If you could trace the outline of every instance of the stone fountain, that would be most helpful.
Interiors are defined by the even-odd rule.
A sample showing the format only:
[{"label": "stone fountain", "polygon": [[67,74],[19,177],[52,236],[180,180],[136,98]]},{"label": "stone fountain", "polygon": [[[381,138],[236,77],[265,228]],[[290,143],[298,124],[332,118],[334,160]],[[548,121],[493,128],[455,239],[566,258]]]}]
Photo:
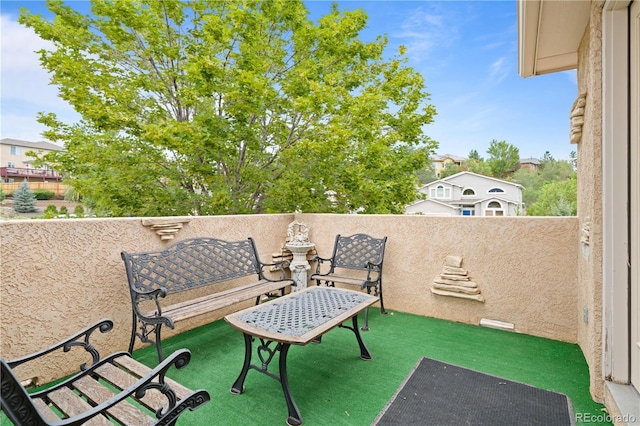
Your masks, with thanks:
[{"label": "stone fountain", "polygon": [[284,247],[292,252],[293,258],[290,264],[291,277],[296,284],[293,291],[298,291],[307,287],[308,276],[307,274],[311,267],[307,259],[307,253],[316,246],[309,241],[308,234],[309,229],[305,223],[294,221],[288,225],[287,240]]}]

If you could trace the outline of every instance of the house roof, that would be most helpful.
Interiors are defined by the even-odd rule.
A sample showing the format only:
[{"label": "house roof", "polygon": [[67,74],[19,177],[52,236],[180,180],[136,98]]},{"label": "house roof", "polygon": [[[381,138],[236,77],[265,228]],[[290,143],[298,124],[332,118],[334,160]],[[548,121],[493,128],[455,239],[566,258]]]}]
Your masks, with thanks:
[{"label": "house roof", "polygon": [[467,205],[472,204],[476,205],[490,200],[495,200],[503,202],[509,204],[517,205],[518,203],[514,201],[503,198],[501,197],[491,196],[480,199],[476,198],[457,200],[451,201],[450,204],[455,205]]},{"label": "house roof", "polygon": [[51,151],[64,149],[58,145],[46,141],[34,142],[20,140],[7,138],[2,138],[4,139],[0,139],[0,145],[4,145],[19,146],[29,148],[36,150],[46,150]]},{"label": "house roof", "polygon": [[431,156],[431,160],[434,161],[442,161],[446,159],[449,159],[455,162],[462,162],[467,160],[467,158],[454,155],[450,154],[446,154],[442,155],[435,155]]},{"label": "house roof", "polygon": [[527,77],[577,68],[578,60],[578,48],[589,19],[591,2],[587,1],[528,0],[517,0],[518,34],[518,72],[523,77]]},{"label": "house roof", "polygon": [[525,158],[520,160],[520,164],[534,164],[539,165],[540,163],[539,159],[531,157],[529,158]]},{"label": "house roof", "polygon": [[454,203],[446,203],[438,200],[432,199],[425,199],[423,200],[419,200],[413,203],[406,207],[408,207],[415,206],[421,204],[432,203],[440,205],[444,207],[446,207],[452,210],[457,210],[460,208],[452,204]]},{"label": "house roof", "polygon": [[450,181],[459,176],[467,174],[468,175],[472,175],[481,178],[494,181],[502,184],[506,184],[518,187],[524,189],[522,185],[512,182],[506,181],[491,177],[474,173],[467,171],[463,171],[442,179],[428,183],[419,189],[423,189],[431,186],[438,183],[444,183],[461,187],[462,186]]}]

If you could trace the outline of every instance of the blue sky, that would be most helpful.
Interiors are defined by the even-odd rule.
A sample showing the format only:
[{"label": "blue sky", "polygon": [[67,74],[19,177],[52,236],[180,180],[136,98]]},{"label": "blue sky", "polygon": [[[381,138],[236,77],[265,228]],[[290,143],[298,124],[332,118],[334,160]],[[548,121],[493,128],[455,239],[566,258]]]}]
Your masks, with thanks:
[{"label": "blue sky", "polygon": [[[399,1],[379,0],[375,1],[337,1],[340,9],[364,9],[369,17],[368,26],[361,36],[363,40],[373,40],[378,35],[387,34],[389,54],[396,52],[399,45],[406,46],[410,66],[424,76],[431,99],[438,113],[433,124],[425,127],[424,132],[440,144],[437,154],[447,153],[465,157],[475,148],[485,159],[491,139],[504,140],[519,148],[521,158],[540,157],[548,150],[556,159],[569,159],[570,152],[577,148],[569,143],[569,112],[577,95],[576,70],[524,79],[517,74],[517,22],[515,1]],[[0,36],[1,40],[0,137],[39,141],[44,127],[35,121],[37,112],[55,112],[65,122],[75,122],[80,118],[66,103],[57,97],[57,88],[48,85],[48,75],[40,68],[37,55],[32,51],[48,46],[32,32],[17,23],[18,9],[23,6],[35,13],[45,13],[45,9],[41,0],[1,1]],[[329,0],[306,1],[312,20],[326,13],[332,5]],[[87,2],[75,0],[69,3],[86,10]]]}]

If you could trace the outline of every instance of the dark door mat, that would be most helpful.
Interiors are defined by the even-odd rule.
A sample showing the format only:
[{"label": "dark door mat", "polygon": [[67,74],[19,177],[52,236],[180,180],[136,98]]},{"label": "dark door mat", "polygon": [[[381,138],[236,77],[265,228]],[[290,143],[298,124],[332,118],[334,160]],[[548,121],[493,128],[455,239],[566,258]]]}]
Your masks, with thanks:
[{"label": "dark door mat", "polygon": [[422,358],[387,405],[374,421],[372,425],[414,425],[447,426],[473,425],[501,426],[528,425],[555,426],[574,425],[572,406],[568,397],[560,393],[545,390],[427,358]]}]

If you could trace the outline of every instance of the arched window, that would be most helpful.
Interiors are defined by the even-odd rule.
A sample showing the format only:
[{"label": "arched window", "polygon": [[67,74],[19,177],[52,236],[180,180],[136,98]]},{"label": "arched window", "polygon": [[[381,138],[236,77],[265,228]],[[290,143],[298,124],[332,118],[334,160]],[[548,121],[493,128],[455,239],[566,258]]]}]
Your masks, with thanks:
[{"label": "arched window", "polygon": [[435,187],[430,189],[430,197],[433,198],[437,199],[450,198],[451,196],[451,189],[441,184],[440,184]]},{"label": "arched window", "polygon": [[502,188],[498,187],[493,187],[488,190],[488,193],[503,193],[505,192]]},{"label": "arched window", "polygon": [[488,203],[484,213],[485,216],[504,216],[504,211],[500,202],[496,201],[492,201]]},{"label": "arched window", "polygon": [[467,188],[463,191],[462,195],[466,197],[470,197],[475,196],[475,191],[471,188]]}]

